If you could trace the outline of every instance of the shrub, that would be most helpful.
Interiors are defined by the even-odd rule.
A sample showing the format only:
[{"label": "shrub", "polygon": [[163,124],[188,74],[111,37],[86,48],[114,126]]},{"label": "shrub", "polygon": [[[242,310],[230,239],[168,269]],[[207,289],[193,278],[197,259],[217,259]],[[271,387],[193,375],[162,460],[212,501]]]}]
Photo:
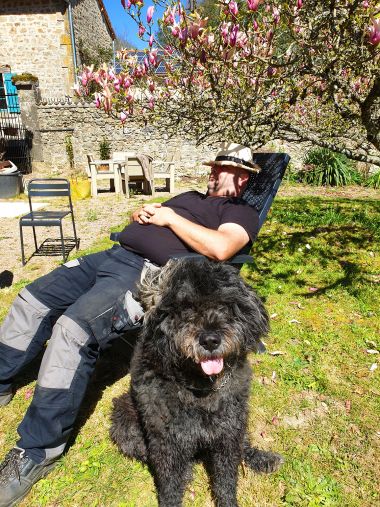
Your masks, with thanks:
[{"label": "shrub", "polygon": [[372,188],[379,189],[380,187],[380,171],[379,171],[374,174],[373,174],[366,180],[365,185]]},{"label": "shrub", "polygon": [[353,164],[345,155],[337,153],[325,148],[316,148],[309,151],[306,155],[304,161],[304,167],[300,173],[300,178],[302,182],[312,185],[337,186],[342,186],[354,183],[361,183],[361,176],[354,168]]},{"label": "shrub", "polygon": [[111,151],[110,142],[106,139],[104,138],[99,144],[99,151],[100,159],[103,160],[109,160],[111,157]]},{"label": "shrub", "polygon": [[292,163],[293,162],[289,162],[284,177],[284,182],[286,182],[290,184],[298,183],[299,181],[299,173]]}]

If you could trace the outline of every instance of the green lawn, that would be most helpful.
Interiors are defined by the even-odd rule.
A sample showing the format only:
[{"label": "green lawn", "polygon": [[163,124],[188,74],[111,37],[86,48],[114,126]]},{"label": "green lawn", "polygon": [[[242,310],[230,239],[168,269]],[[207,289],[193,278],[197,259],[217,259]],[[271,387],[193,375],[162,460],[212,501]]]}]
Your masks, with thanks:
[{"label": "green lawn", "polygon": [[[249,356],[255,373],[251,391],[249,433],[256,446],[281,452],[286,457],[286,463],[279,473],[268,476],[258,476],[242,469],[239,481],[240,506],[321,506],[372,507],[380,504],[379,480],[380,475],[379,378],[380,318],[379,270],[380,202],[354,199],[302,198],[278,198],[253,250],[254,265],[243,267],[242,274],[264,299],[271,318],[271,332],[267,342],[269,354]],[[150,507],[156,505],[153,482],[147,470],[138,463],[124,459],[108,439],[109,418],[112,398],[127,389],[129,377],[125,376],[129,352],[119,345],[103,356],[82,411],[75,440],[55,471],[37,484],[24,502],[24,506],[88,506]],[[35,364],[20,382],[21,386],[12,404],[1,411],[1,455],[15,442],[17,426],[27,406],[34,385],[31,378],[36,369]],[[193,480],[186,493],[185,506],[212,506],[204,469],[197,465]],[[6,292],[7,307],[22,284]],[[94,245],[92,251],[106,247],[109,242],[105,240]]]}]

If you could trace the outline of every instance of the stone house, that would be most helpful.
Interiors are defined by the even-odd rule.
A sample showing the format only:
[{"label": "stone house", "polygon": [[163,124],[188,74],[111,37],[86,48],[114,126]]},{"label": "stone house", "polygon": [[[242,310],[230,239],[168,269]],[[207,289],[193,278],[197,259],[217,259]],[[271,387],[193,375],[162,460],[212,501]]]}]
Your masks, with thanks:
[{"label": "stone house", "polygon": [[72,87],[75,81],[75,68],[82,63],[112,59],[115,36],[110,20],[102,0],[0,0],[0,101],[11,88],[10,74],[30,73],[38,77],[41,96],[60,98],[72,94]]}]

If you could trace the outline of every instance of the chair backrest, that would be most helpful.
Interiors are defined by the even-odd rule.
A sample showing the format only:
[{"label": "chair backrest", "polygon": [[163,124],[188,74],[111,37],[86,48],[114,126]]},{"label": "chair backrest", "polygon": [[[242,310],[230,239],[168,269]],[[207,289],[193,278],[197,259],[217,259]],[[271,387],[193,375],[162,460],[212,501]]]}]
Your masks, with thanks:
[{"label": "chair backrest", "polygon": [[262,226],[283,178],[285,171],[290,159],[289,155],[285,153],[253,153],[253,162],[261,167],[260,173],[255,173],[251,175],[248,185],[241,198],[252,206],[256,208],[259,213],[259,229]]},{"label": "chair backrest", "polygon": [[94,158],[92,154],[88,154],[86,155],[88,164],[85,168],[87,176],[90,177],[91,177],[91,163],[93,162]]},{"label": "chair backrest", "polygon": [[117,152],[113,152],[113,157],[112,155],[113,160],[120,161],[125,161],[127,158],[129,152],[119,152],[115,151]]},{"label": "chair backrest", "polygon": [[[118,161],[126,162],[127,166],[128,174],[129,177],[140,177],[143,179],[144,176],[143,169],[139,160],[136,156],[136,152],[113,152],[113,160]],[[123,168],[122,171],[123,173]]]},{"label": "chair backrest", "polygon": [[30,209],[32,212],[32,198],[37,197],[63,197],[67,196],[69,202],[70,208],[72,211],[72,206],[70,184],[67,179],[59,178],[45,179],[41,178],[39,179],[33,179],[29,181],[28,186],[28,196]]}]

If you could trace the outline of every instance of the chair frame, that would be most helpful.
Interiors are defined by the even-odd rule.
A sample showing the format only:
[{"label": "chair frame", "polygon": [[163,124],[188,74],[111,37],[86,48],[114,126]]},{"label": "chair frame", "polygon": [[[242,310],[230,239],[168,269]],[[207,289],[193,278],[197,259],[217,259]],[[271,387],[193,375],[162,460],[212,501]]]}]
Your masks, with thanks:
[{"label": "chair frame", "polygon": [[[119,194],[121,190],[121,166],[120,162],[113,159],[105,160],[95,160],[91,154],[87,154],[88,168],[87,173],[91,183],[91,196],[96,197],[98,193],[97,181],[106,179],[110,180],[110,186],[113,179],[114,182],[114,189],[115,193]],[[108,165],[109,169],[106,171],[101,171],[97,168],[102,165]]]},{"label": "chair frame", "polygon": [[[166,183],[165,191],[166,191],[172,194],[175,192],[175,165],[180,159],[180,153],[179,149],[175,150],[174,152],[168,153],[167,160],[163,161],[153,161],[153,171],[153,175],[154,179],[165,179]],[[154,166],[158,166],[157,171]]]},{"label": "chair frame", "polygon": [[[29,181],[28,186],[28,198],[30,213],[21,217],[19,221],[21,248],[22,264],[26,265],[23,232],[23,227],[32,227],[35,249],[31,256],[39,252],[40,248],[37,242],[36,227],[45,226],[58,226],[60,230],[61,249],[64,263],[69,255],[69,251],[66,256],[65,243],[65,239],[63,233],[62,221],[66,216],[71,215],[75,245],[77,251],[79,247],[79,242],[76,231],[74,214],[71,196],[70,183],[67,179],[61,178],[54,178],[50,179],[42,178],[36,178]],[[68,196],[69,208],[65,211],[33,211],[32,197],[63,197]]]},{"label": "chair frame", "polygon": [[126,197],[129,198],[129,183],[134,182],[142,185],[143,193],[154,196],[155,192],[154,183],[154,177],[150,180],[145,178],[144,172],[138,157],[137,153],[128,151],[123,152],[113,152],[113,160],[120,165],[120,173],[121,189],[122,187],[122,182],[124,179]]}]

